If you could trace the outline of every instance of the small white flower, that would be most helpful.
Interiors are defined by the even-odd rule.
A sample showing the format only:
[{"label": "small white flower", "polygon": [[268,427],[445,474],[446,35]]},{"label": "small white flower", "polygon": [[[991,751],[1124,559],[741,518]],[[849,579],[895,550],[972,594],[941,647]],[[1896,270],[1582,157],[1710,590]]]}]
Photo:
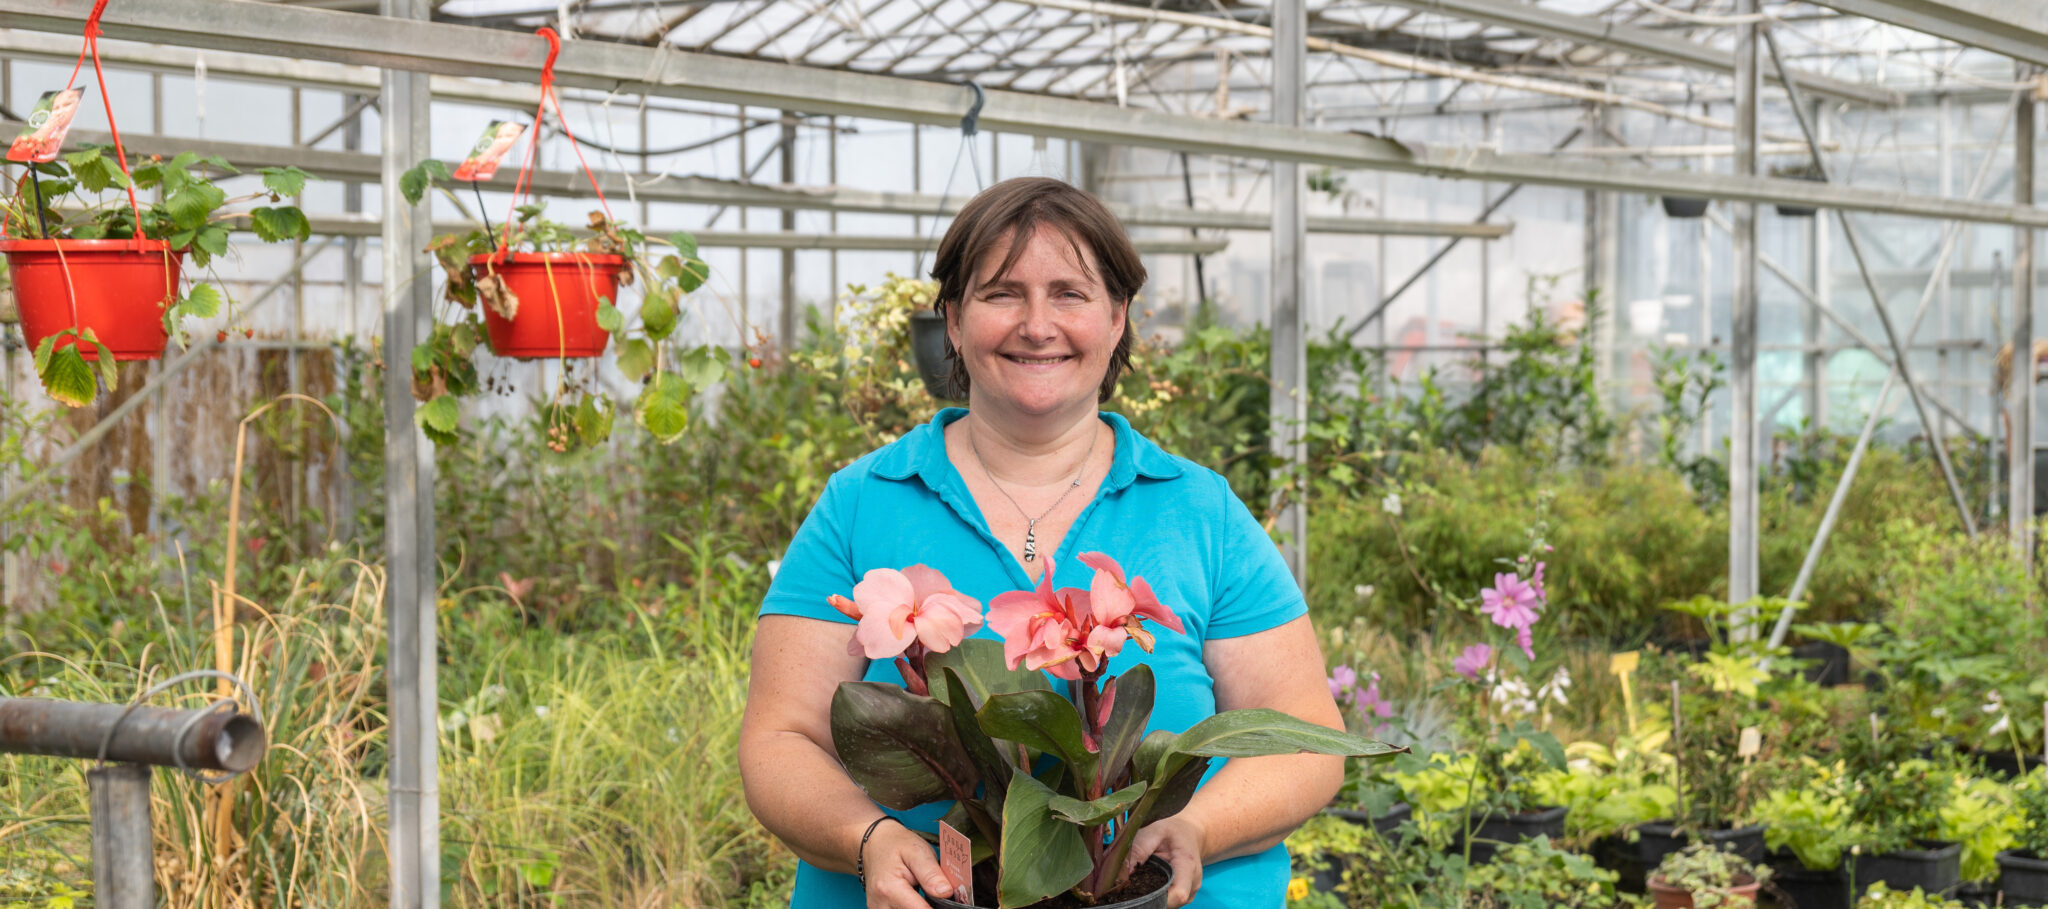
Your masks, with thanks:
[{"label": "small white flower", "polygon": [[1362,584],[1354,586],[1354,592],[1358,598],[1362,600],[1369,599],[1373,594],[1375,590],[1373,585]]},{"label": "small white flower", "polygon": [[548,717],[550,708],[546,705],[534,705],[532,709],[536,717],[544,719]]},{"label": "small white flower", "polygon": [[1987,714],[2003,712],[2002,699],[1998,691],[1994,689],[1986,692],[1986,702],[1979,708]]},{"label": "small white flower", "polygon": [[1941,706],[1936,706],[1930,710],[1930,716],[1937,718],[1942,718],[1947,716],[1948,712],[1946,708]]},{"label": "small white flower", "polygon": [[1565,692],[1571,686],[1571,679],[1567,668],[1560,666],[1548,681],[1543,684],[1536,692],[1536,701],[1552,701],[1561,706],[1568,706],[1568,698]]},{"label": "small white flower", "polygon": [[2002,714],[1999,719],[1988,731],[1988,735],[1996,736],[2006,731],[2010,725],[2010,717]]},{"label": "small white flower", "polygon": [[1502,705],[1504,710],[1510,710],[1525,714],[1535,714],[1538,710],[1538,702],[1531,697],[1531,692],[1526,683],[1519,679],[1508,678],[1501,680],[1494,685],[1491,694],[1493,700]]},{"label": "small white flower", "polygon": [[1384,512],[1399,517],[1402,513],[1402,502],[1397,492],[1389,492],[1382,500],[1381,505]]}]

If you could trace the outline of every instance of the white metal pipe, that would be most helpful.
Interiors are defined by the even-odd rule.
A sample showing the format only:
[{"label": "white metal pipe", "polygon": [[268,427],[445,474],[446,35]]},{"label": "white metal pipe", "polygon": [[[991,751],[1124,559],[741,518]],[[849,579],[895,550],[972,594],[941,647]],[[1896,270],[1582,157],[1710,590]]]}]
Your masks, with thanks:
[{"label": "white metal pipe", "polygon": [[[1276,160],[1273,164],[1271,352],[1270,430],[1272,451],[1298,479],[1307,457],[1303,436],[1308,393],[1305,309],[1305,189],[1298,162]],[[1271,29],[1274,91],[1273,119],[1276,126],[1300,127],[1306,78],[1305,49],[1307,22],[1305,0],[1276,0],[1273,6],[1275,27]],[[1298,585],[1305,585],[1307,530],[1303,488],[1291,492],[1292,501],[1280,510],[1276,526],[1285,539],[1282,551]],[[1291,496],[1284,488],[1277,495]]]}]

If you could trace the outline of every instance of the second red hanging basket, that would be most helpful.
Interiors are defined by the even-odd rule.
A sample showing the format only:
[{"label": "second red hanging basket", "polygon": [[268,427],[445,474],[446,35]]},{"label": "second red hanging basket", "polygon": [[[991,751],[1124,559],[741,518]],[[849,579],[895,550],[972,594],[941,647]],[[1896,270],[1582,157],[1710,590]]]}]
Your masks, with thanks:
[{"label": "second red hanging basket", "polygon": [[[160,240],[0,239],[0,252],[7,256],[25,338],[32,351],[46,338],[69,328],[91,329],[117,361],[160,359],[169,341],[163,314],[177,299],[184,254]],[[88,344],[79,349],[85,360],[96,360],[99,352]],[[74,337],[59,341],[58,348],[75,345]]]},{"label": "second red hanging basket", "polygon": [[619,274],[626,266],[624,256],[578,253],[502,253],[471,256],[469,261],[473,275],[481,281],[494,273],[519,303],[511,319],[502,315],[486,301],[482,305],[492,351],[500,356],[525,359],[566,357],[587,358],[600,356],[608,344],[610,334],[598,325],[597,314],[600,298],[616,305]]}]

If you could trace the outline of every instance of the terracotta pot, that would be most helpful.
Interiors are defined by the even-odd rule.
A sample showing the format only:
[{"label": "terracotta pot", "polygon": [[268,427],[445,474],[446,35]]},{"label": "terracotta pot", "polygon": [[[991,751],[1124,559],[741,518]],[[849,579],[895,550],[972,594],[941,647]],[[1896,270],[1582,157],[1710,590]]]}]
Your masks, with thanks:
[{"label": "terracotta pot", "polygon": [[[1167,894],[1171,886],[1173,875],[1170,865],[1156,858],[1147,859],[1144,864],[1158,869],[1166,874],[1166,880],[1157,889],[1139,897],[1110,903],[1099,904],[1091,909],[1164,909],[1167,905]],[[976,893],[977,905],[972,905],[958,902],[948,899],[926,896],[928,904],[939,909],[976,909],[997,904],[995,893]]]},{"label": "terracotta pot", "polygon": [[511,320],[503,317],[487,304],[482,305],[491,348],[498,356],[524,359],[569,357],[584,358],[600,356],[608,344],[610,334],[598,326],[596,316],[600,298],[617,303],[618,274],[626,267],[623,256],[577,253],[499,253],[472,256],[469,261],[474,276],[496,273],[520,303]]},{"label": "terracotta pot", "polygon": [[[1693,909],[1695,902],[1691,891],[1669,885],[1659,878],[1652,875],[1647,885],[1656,909]],[[1737,909],[1754,906],[1761,884],[1754,880],[1722,890],[1729,899],[1721,903],[1727,909]]]},{"label": "terracotta pot", "polygon": [[[168,340],[163,311],[176,300],[184,253],[159,240],[38,240],[0,239],[0,251],[7,256],[24,335],[31,352],[46,338],[68,328],[90,328],[117,361],[161,359]],[[79,349],[85,360],[97,360],[99,351],[88,345]],[[75,339],[67,337],[56,345],[61,348],[75,345]]]}]

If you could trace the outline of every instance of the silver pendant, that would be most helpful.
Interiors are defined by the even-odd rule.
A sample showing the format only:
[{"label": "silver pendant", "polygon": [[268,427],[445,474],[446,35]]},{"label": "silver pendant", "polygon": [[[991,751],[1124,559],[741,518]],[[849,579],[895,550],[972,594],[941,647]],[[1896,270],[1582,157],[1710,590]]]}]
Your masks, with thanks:
[{"label": "silver pendant", "polygon": [[1024,541],[1023,554],[1023,559],[1027,562],[1035,561],[1036,552],[1035,533],[1035,520],[1027,529],[1027,535]]}]

